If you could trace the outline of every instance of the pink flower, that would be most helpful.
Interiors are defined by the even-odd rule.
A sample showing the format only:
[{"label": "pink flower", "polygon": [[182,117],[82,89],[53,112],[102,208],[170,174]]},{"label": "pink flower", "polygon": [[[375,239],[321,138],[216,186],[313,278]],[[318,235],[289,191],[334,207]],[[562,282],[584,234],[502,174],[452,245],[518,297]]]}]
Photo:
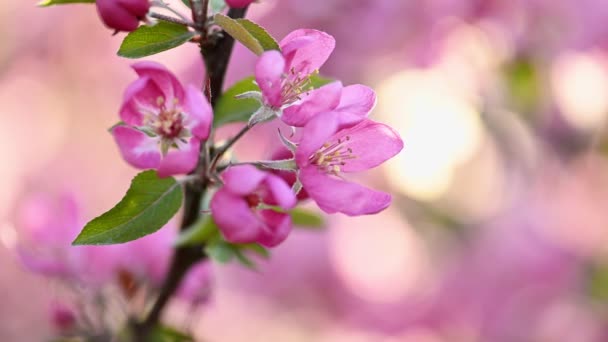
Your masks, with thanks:
[{"label": "pink flower", "polygon": [[299,179],[310,197],[316,202],[321,209],[328,213],[340,212],[350,216],[373,214],[379,212],[388,207],[391,201],[391,196],[387,193],[376,191],[346,180],[342,178],[343,173],[348,173],[366,170],[377,166],[394,156],[403,148],[403,143],[397,132],[383,124],[366,119],[355,125],[348,125],[345,129],[344,120],[339,113],[326,113],[318,115],[309,121],[302,131],[302,137],[295,153],[296,163],[299,169]]},{"label": "pink flower", "polygon": [[243,8],[251,4],[255,0],[226,0],[226,3],[229,7],[234,8]]},{"label": "pink flower", "polygon": [[63,333],[67,333],[73,330],[76,326],[77,322],[76,311],[71,307],[63,303],[57,301],[51,302],[50,312],[50,316],[51,322],[54,327],[58,332]]},{"label": "pink flower", "polygon": [[139,23],[148,13],[150,6],[149,0],[97,0],[96,2],[98,13],[105,25],[109,28],[121,31],[133,31],[138,28]]},{"label": "pink flower", "polygon": [[[310,83],[309,79],[310,75],[323,65],[335,47],[335,41],[332,36],[320,31],[309,29],[302,29],[291,32],[280,43],[281,52],[277,51],[270,51],[263,53],[256,65],[255,76],[262,93],[262,104],[276,112],[280,112],[284,106],[288,106],[301,99],[308,90]],[[328,88],[333,92],[327,94],[327,99],[323,101],[337,104],[339,100],[341,85],[337,83]]]},{"label": "pink flower", "polygon": [[212,280],[212,273],[211,264],[208,262],[201,262],[190,269],[187,274],[176,293],[177,297],[185,301],[194,306],[197,306],[206,302],[209,298],[211,290]]},{"label": "pink flower", "polygon": [[[293,186],[297,182],[297,177],[295,172],[283,170],[270,170],[270,172],[282,178],[289,186]],[[279,160],[285,160],[293,158],[293,153],[288,149],[282,146],[272,154],[270,159],[274,161]],[[305,189],[301,189],[296,196],[298,201],[302,201],[308,199],[309,197]]]},{"label": "pink flower", "polygon": [[212,111],[211,107],[200,91],[191,85],[184,89],[175,76],[160,64],[152,62],[139,62],[132,67],[140,77],[128,87],[125,93],[120,115],[125,125],[116,126],[112,132],[124,159],[133,166],[140,169],[157,169],[159,176],[164,177],[177,174],[186,174],[194,169],[198,161],[200,142],[208,137],[212,118]]},{"label": "pink flower", "polygon": [[296,203],[296,197],[288,185],[279,177],[270,173],[261,171],[249,165],[231,167],[221,175],[225,185],[216,192],[211,201],[210,205],[214,220],[227,240],[234,243],[249,243],[256,242],[268,247],[273,247],[284,241],[291,230],[291,220],[289,215],[270,209],[257,209],[261,204],[277,206],[285,210],[293,208]]}]

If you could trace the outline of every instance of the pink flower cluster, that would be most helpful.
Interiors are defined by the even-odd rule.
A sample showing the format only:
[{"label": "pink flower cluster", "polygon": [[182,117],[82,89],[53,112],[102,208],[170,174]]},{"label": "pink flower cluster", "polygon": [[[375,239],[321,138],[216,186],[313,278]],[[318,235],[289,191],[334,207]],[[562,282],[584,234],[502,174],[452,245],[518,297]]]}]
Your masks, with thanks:
[{"label": "pink flower cluster", "polygon": [[[315,201],[322,210],[328,213],[341,213],[352,216],[378,213],[389,206],[392,198],[389,194],[371,189],[345,179],[347,175],[375,167],[397,154],[403,147],[403,142],[393,128],[366,118],[377,102],[375,94],[369,87],[361,85],[344,86],[338,80],[314,90],[310,88],[311,78],[329,57],[335,46],[334,38],[326,33],[302,28],[287,35],[280,43],[281,51],[268,51],[261,55],[255,69],[255,78],[261,92],[249,92],[241,96],[255,98],[260,102],[260,109],[251,116],[249,126],[279,117],[287,125],[301,131],[300,138],[292,142],[282,136],[282,142],[289,151],[282,162],[290,166],[280,172],[259,169],[252,165],[227,166],[217,179],[223,183],[210,202],[210,209],[214,219],[227,240],[234,243],[258,243],[268,247],[273,247],[285,240],[291,229],[291,219],[287,212],[297,204],[297,196],[301,188],[307,197]],[[138,169],[156,169],[161,177],[192,173],[197,167],[202,144],[209,136],[213,113],[211,107],[200,91],[192,86],[183,87],[173,74],[157,63],[142,62],[132,66],[139,78],[126,89],[120,113],[122,124],[113,128],[112,133],[125,160]]]}]

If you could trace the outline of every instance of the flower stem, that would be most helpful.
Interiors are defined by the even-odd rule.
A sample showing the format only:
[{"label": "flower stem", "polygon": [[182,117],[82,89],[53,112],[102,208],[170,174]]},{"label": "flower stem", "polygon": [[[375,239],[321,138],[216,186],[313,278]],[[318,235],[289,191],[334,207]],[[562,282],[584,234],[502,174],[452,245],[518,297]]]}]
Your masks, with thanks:
[{"label": "flower stem", "polygon": [[196,28],[195,24],[191,21],[187,21],[184,19],[175,18],[170,16],[165,15],[158,13],[152,12],[148,15],[152,18],[158,19],[164,21],[178,24],[191,27]]}]

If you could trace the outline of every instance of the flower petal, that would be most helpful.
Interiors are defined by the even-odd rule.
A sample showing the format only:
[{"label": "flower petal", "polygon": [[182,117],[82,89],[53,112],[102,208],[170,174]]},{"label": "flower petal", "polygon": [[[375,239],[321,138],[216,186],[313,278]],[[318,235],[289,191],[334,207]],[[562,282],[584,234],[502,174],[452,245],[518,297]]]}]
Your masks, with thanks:
[{"label": "flower petal", "polygon": [[187,115],[187,126],[196,137],[202,140],[207,139],[209,135],[213,116],[211,107],[207,100],[203,95],[202,92],[192,85],[187,85],[186,90],[185,101],[183,105],[183,109]]},{"label": "flower petal", "polygon": [[155,139],[148,136],[142,132],[127,126],[117,126],[112,131],[112,133],[123,157],[129,164],[139,169],[146,169],[157,168],[160,163],[161,155]]},{"label": "flower petal", "polygon": [[170,149],[168,153],[163,157],[158,168],[158,177],[164,177],[180,174],[187,174],[192,171],[196,167],[199,155],[200,141],[195,138],[191,138],[190,141],[179,149]]},{"label": "flower petal", "polygon": [[373,190],[355,183],[342,180],[328,175],[320,171],[315,166],[308,166],[300,171],[300,180],[310,196],[322,210],[328,213],[333,213],[340,212],[350,216],[366,215],[378,213],[388,207],[391,201],[391,195],[383,192]]},{"label": "flower petal", "polygon": [[141,77],[129,85],[124,93],[123,104],[120,110],[120,118],[126,123],[133,126],[143,126],[144,112],[155,113],[159,113],[159,107],[156,100],[164,95],[163,94],[156,84],[149,77]]},{"label": "flower petal", "polygon": [[222,179],[224,182],[224,187],[234,194],[242,196],[247,195],[255,191],[264,180],[267,174],[264,172],[251,165],[239,165],[228,168],[229,169],[222,173]]},{"label": "flower petal", "polygon": [[284,109],[281,119],[288,125],[298,127],[303,127],[311,118],[319,113],[330,111],[337,107],[341,100],[342,82],[333,82],[331,83],[311,91],[302,100],[295,104]]},{"label": "flower petal", "polygon": [[320,68],[327,60],[335,47],[335,40],[333,36],[321,31],[310,29],[300,29],[294,31],[289,34],[280,42],[280,46],[287,63],[287,71],[293,68],[296,73],[300,73],[307,75]]},{"label": "flower petal", "polygon": [[257,63],[255,69],[255,79],[261,90],[267,105],[278,108],[282,106],[282,98],[281,94],[282,88],[282,76],[285,70],[285,60],[279,51],[269,51],[262,54]]},{"label": "flower petal", "polygon": [[156,62],[144,61],[132,65],[132,67],[140,77],[148,77],[155,83],[164,95],[165,103],[171,104],[176,99],[181,102],[184,100],[184,91],[181,84],[173,74],[162,65]]},{"label": "flower petal", "polygon": [[257,217],[253,213],[244,199],[232,193],[225,188],[221,188],[214,195],[210,203],[210,208],[215,222],[218,226],[223,235],[227,241],[235,243],[246,243],[255,242],[259,235],[262,229],[261,224]]},{"label": "flower petal", "polygon": [[[343,142],[343,148],[350,148],[355,158],[345,161],[345,165],[340,166],[342,172],[356,172],[366,170],[377,166],[399,153],[403,149],[404,143],[397,133],[392,127],[367,119],[355,126],[339,131],[331,140],[341,139]],[[343,138],[349,136],[348,140]]]},{"label": "flower petal", "polygon": [[109,28],[121,31],[132,31],[137,29],[140,20],[137,15],[135,15],[121,4],[114,0],[97,0],[96,5],[98,13],[105,25]]},{"label": "flower petal", "polygon": [[297,165],[301,168],[309,164],[309,157],[319,149],[326,142],[334,135],[338,128],[339,122],[338,114],[330,112],[319,114],[312,118],[302,130],[302,138],[298,145],[295,156]]},{"label": "flower petal", "polygon": [[268,173],[264,182],[268,189],[268,195],[264,199],[264,203],[272,205],[277,205],[286,210],[293,208],[296,204],[297,200],[295,195],[290,186],[281,178],[273,174]]},{"label": "flower petal", "polygon": [[292,229],[292,224],[290,216],[287,214],[278,212],[271,210],[263,210],[258,213],[266,225],[260,233],[258,237],[257,242],[262,245],[268,247],[272,247],[276,246],[285,240],[291,231]]},{"label": "flower petal", "polygon": [[376,104],[376,94],[372,89],[366,86],[358,84],[351,85],[344,88],[341,95],[340,102],[336,111],[353,114],[359,116],[366,117]]}]

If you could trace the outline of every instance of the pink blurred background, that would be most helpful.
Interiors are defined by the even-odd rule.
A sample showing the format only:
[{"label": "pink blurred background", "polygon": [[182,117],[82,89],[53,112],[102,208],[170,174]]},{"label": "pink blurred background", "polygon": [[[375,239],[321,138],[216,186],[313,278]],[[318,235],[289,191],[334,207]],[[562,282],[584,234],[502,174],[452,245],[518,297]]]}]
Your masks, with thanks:
[{"label": "pink blurred background", "polygon": [[[394,195],[394,204],[378,216],[351,218],[339,215],[328,217],[329,227],[324,232],[296,230],[255,273],[236,265],[213,265],[213,294],[193,315],[176,303],[167,314],[167,322],[190,328],[198,339],[209,341],[396,341],[433,342],[608,341],[608,218],[608,174],[606,122],[608,111],[608,2],[601,0],[308,0],[262,0],[251,7],[249,17],[260,22],[278,39],[297,27],[324,29],[337,38],[337,48],[321,73],[351,83],[365,83],[377,90],[379,102],[371,117],[396,127],[405,142],[405,150],[392,161],[366,175],[363,180]],[[54,334],[48,308],[66,292],[60,283],[26,272],[13,251],[20,237],[19,207],[32,194],[74,192],[80,199],[83,219],[91,219],[118,202],[136,171],[123,162],[107,129],[118,121],[117,111],[124,87],[134,79],[129,60],[115,56],[123,35],[113,36],[99,21],[92,5],[80,5],[37,8],[34,2],[10,0],[0,3],[0,143],[3,153],[0,188],[0,341],[41,341]],[[185,82],[201,83],[204,74],[195,44],[149,58],[164,63]],[[237,154],[251,159],[273,143],[275,137],[262,127],[240,144]],[[228,85],[252,73],[255,56],[238,45],[228,75]]]}]

